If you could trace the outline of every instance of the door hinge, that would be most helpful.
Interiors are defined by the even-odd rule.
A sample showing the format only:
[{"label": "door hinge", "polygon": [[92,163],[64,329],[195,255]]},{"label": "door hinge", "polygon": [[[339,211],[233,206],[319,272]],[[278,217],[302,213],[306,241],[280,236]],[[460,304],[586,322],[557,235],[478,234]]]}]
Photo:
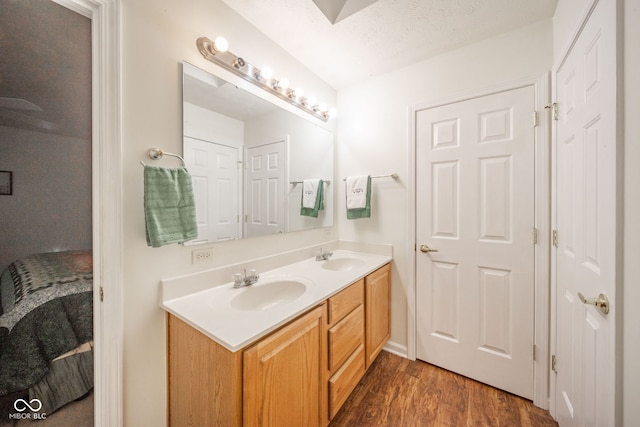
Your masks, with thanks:
[{"label": "door hinge", "polygon": [[552,355],[551,358],[551,368],[554,373],[557,373],[557,360],[556,355]]},{"label": "door hinge", "polygon": [[539,121],[538,112],[536,111],[534,111],[532,115],[532,127],[536,127],[539,125]]},{"label": "door hinge", "polygon": [[248,214],[245,214],[244,218],[244,222],[247,223],[248,221]]},{"label": "door hinge", "polygon": [[551,109],[552,113],[552,118],[557,121],[559,116],[558,105],[558,104],[554,102],[552,104],[545,106],[545,109]]},{"label": "door hinge", "polygon": [[535,343],[533,346],[533,360],[536,361],[536,357],[537,349]]},{"label": "door hinge", "polygon": [[554,247],[558,248],[559,245],[558,240],[558,231],[554,229],[552,232],[552,243]]},{"label": "door hinge", "polygon": [[535,228],[533,230],[533,245],[538,244],[538,230],[539,229]]},{"label": "door hinge", "polygon": [[103,302],[104,300],[104,290],[102,286],[101,285],[99,291],[100,301]]}]

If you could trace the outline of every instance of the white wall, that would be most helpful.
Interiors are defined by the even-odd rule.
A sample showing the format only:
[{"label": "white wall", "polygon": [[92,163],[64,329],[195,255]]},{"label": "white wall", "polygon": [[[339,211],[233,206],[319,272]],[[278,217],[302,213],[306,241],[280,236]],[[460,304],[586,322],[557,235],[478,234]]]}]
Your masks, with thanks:
[{"label": "white wall", "polygon": [[183,127],[184,136],[237,148],[242,148],[244,139],[244,122],[218,113],[188,102],[184,102],[183,107],[183,112],[184,116]]},{"label": "white wall", "polygon": [[[174,245],[154,249],[146,246],[144,231],[142,169],[138,161],[152,162],[145,155],[149,147],[157,147],[179,154],[182,146],[182,83],[181,62],[185,60],[204,70],[213,71],[216,66],[204,60],[196,49],[196,39],[201,36],[212,38],[222,34],[229,40],[231,51],[256,64],[271,64],[274,69],[286,76],[296,85],[313,91],[329,105],[336,105],[335,91],[293,59],[280,48],[239,17],[219,0],[122,0],[123,154],[123,179],[124,185],[123,206],[124,228],[123,256],[124,262],[123,304],[124,318],[124,426],[166,426],[166,365],[165,316],[158,304],[160,280],[278,252],[335,239],[338,235],[333,228],[214,244],[214,258],[210,264],[191,265],[191,248]],[[175,159],[166,158],[153,164],[175,166]]]},{"label": "white wall", "polygon": [[625,219],[624,232],[624,266],[623,277],[624,287],[622,299],[623,313],[623,426],[632,426],[640,420],[640,368],[640,313],[637,304],[640,299],[640,265],[638,258],[640,251],[640,192],[638,188],[640,184],[640,122],[640,100],[638,96],[640,92],[640,43],[640,3],[636,0],[623,0],[624,18],[624,114],[625,118],[624,129],[624,215]]},{"label": "white wall", "polygon": [[419,103],[428,103],[479,91],[497,85],[502,85],[529,77],[538,78],[552,68],[552,22],[548,20],[438,56],[434,58],[339,91],[338,96],[338,122],[337,169],[339,178],[349,175],[399,173],[400,179],[396,182],[390,179],[373,180],[372,218],[362,220],[347,220],[345,214],[344,185],[337,188],[338,221],[341,239],[393,244],[394,258],[392,300],[392,341],[401,349],[407,345],[407,296],[414,239],[408,232],[409,204],[409,164],[414,154],[409,152],[409,108]]},{"label": "white wall", "polygon": [[21,129],[0,126],[0,170],[13,171],[13,195],[0,197],[0,272],[16,259],[33,253],[77,249],[90,249],[92,240],[91,207],[91,146],[88,140]]}]

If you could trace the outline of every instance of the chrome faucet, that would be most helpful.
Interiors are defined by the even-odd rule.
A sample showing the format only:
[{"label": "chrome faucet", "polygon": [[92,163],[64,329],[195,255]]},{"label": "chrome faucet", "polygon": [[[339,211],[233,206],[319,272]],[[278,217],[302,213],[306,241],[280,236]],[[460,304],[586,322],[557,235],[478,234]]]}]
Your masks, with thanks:
[{"label": "chrome faucet", "polygon": [[248,276],[245,268],[242,273],[237,273],[233,275],[233,279],[234,283],[233,288],[239,288],[251,285],[257,282],[259,278],[259,275],[256,270],[250,270]]},{"label": "chrome faucet", "polygon": [[333,255],[333,252],[323,252],[323,250],[324,249],[320,248],[320,252],[316,255],[315,260],[318,261],[326,260]]}]

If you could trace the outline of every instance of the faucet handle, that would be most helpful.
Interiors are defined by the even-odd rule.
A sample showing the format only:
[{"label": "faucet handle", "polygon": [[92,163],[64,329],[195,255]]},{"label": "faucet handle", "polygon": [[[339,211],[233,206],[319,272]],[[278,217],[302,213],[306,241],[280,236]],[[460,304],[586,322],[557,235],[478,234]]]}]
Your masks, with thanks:
[{"label": "faucet handle", "polygon": [[243,277],[242,273],[236,273],[232,276],[234,284],[237,285],[241,284],[243,281]]}]

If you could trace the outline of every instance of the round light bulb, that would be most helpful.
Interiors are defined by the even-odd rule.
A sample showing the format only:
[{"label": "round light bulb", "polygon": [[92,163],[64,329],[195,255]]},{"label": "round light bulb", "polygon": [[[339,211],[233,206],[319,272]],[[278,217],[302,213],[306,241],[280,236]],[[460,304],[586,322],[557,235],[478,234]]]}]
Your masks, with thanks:
[{"label": "round light bulb", "polygon": [[277,84],[278,89],[286,89],[289,87],[290,83],[288,79],[287,78],[283,78],[279,80]]},{"label": "round light bulb", "polygon": [[326,112],[328,108],[326,104],[322,103],[320,104],[319,104],[317,108],[318,110],[319,111],[323,113]]},{"label": "round light bulb", "polygon": [[306,98],[306,105],[311,108],[315,106],[316,104],[316,97],[312,95],[311,95]]},{"label": "round light bulb", "polygon": [[304,94],[304,89],[299,87],[293,90],[293,96],[296,98],[301,98]]},{"label": "round light bulb", "polygon": [[213,46],[214,50],[218,52],[225,52],[228,50],[229,44],[228,46],[228,41],[223,37],[216,37],[214,41]]},{"label": "round light bulb", "polygon": [[271,79],[273,75],[273,71],[270,67],[266,66],[261,69],[259,75],[260,80],[261,79],[267,80]]}]

